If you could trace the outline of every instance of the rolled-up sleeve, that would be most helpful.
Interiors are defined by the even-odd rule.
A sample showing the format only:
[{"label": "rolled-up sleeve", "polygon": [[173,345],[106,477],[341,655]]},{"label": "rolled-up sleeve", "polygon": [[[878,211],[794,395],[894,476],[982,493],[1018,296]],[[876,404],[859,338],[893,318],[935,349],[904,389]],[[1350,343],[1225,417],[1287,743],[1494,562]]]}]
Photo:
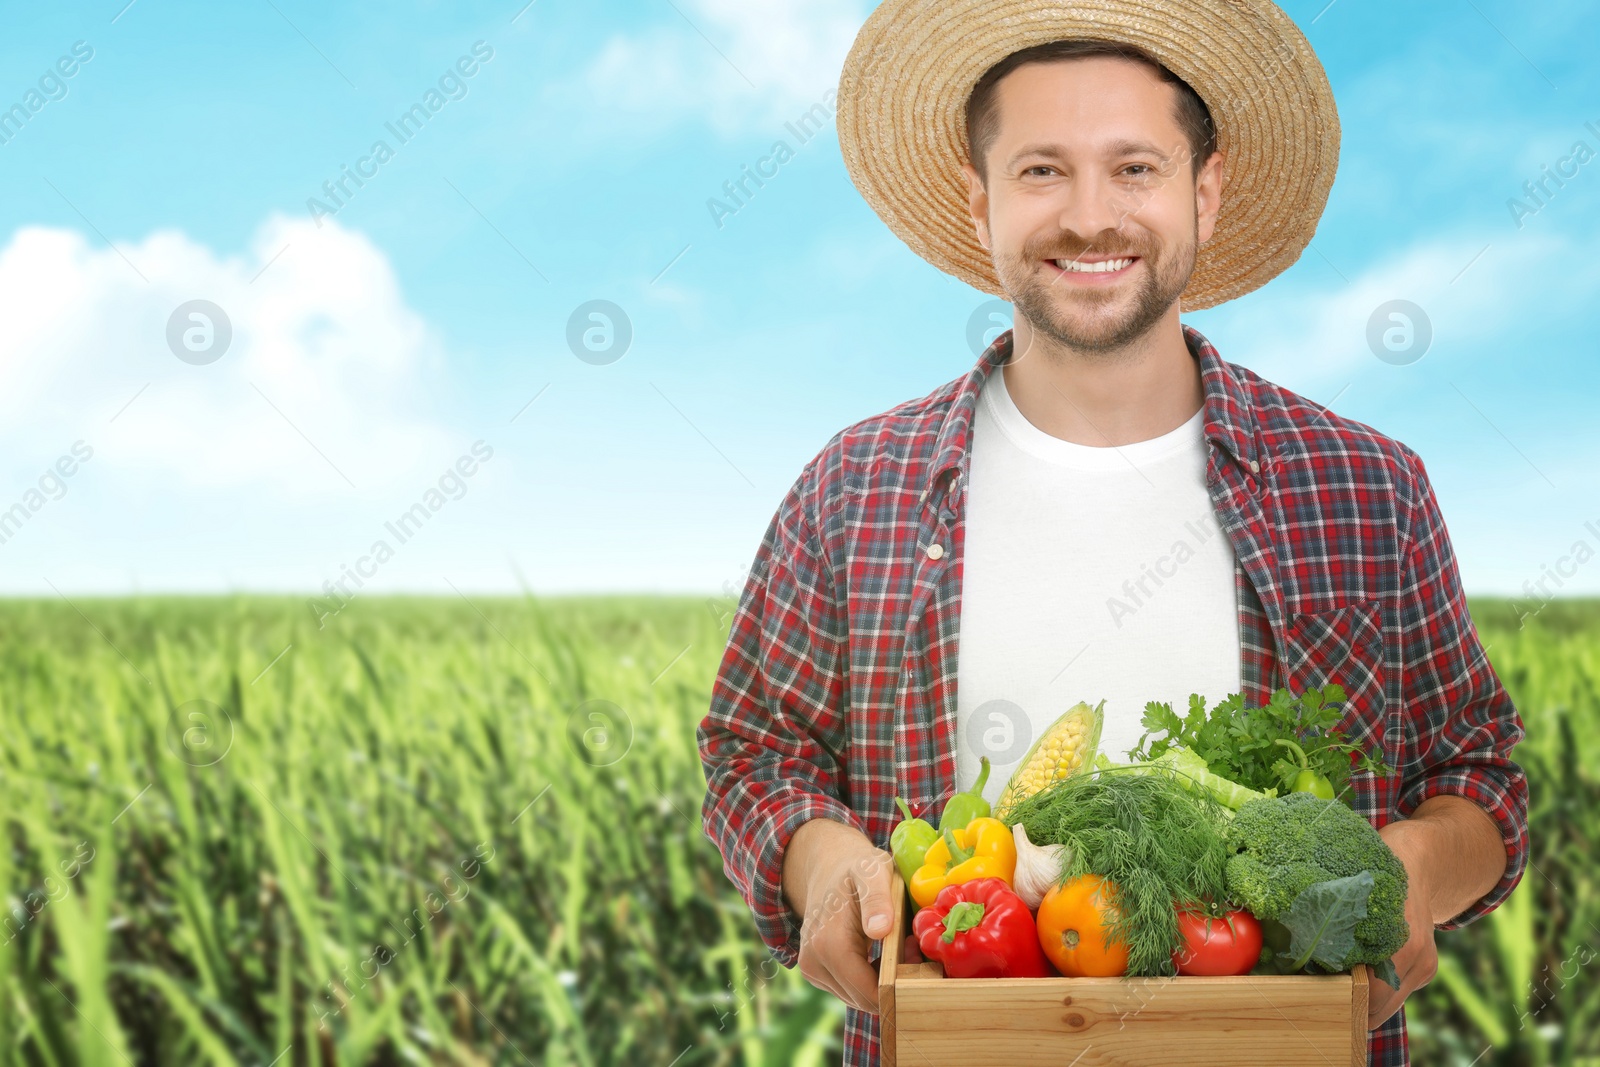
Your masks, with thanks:
[{"label": "rolled-up sleeve", "polygon": [[1452,546],[1422,459],[1407,449],[1413,473],[1413,507],[1405,572],[1399,599],[1407,753],[1397,810],[1407,817],[1427,798],[1444,794],[1460,796],[1481,806],[1497,824],[1506,850],[1506,867],[1499,881],[1485,896],[1438,929],[1458,929],[1490,912],[1509,896],[1523,875],[1528,860],[1527,783],[1523,770],[1510,755],[1524,735],[1523,723],[1507,691],[1490,664],[1468,610]]},{"label": "rolled-up sleeve", "polygon": [[815,818],[827,818],[865,830],[857,815],[841,800],[840,776],[848,734],[845,706],[844,614],[838,604],[828,562],[806,508],[809,466],[780,505],[761,543],[731,625],[730,638],[714,683],[709,711],[699,725],[696,738],[708,786],[702,809],[704,831],[721,852],[726,873],[751,908],[760,937],[784,966],[794,967],[799,951],[799,921],[782,897],[781,870],[787,844],[798,827]]}]

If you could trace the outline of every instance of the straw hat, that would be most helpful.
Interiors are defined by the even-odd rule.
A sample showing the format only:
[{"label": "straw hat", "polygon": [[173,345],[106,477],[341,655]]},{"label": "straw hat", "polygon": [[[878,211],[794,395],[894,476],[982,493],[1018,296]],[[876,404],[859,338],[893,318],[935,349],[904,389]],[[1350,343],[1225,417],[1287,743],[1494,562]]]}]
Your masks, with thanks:
[{"label": "straw hat", "polygon": [[990,257],[974,231],[961,164],[970,160],[965,124],[966,100],[983,73],[1012,52],[1059,39],[1096,38],[1128,43],[1143,49],[1190,85],[1206,103],[1218,132],[1218,148],[1225,155],[1221,205],[1212,237],[1197,248],[1195,270],[1181,297],[1182,310],[1199,310],[1242,295],[1265,284],[1295,262],[1315,232],[1337,169],[1340,125],[1327,76],[1309,43],[1290,17],[1268,0],[884,0],[863,24],[844,63],[838,91],[837,124],[843,158],[855,187],[895,234],[931,264],[984,292],[1006,298]]}]

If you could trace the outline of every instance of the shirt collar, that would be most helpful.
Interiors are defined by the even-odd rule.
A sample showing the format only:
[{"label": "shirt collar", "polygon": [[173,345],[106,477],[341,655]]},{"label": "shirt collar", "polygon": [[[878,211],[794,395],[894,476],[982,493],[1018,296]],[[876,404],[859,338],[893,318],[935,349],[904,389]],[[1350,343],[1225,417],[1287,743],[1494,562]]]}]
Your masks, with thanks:
[{"label": "shirt collar", "polygon": [[[1222,359],[1214,346],[1197,330],[1188,324],[1180,324],[1189,351],[1199,364],[1202,377],[1205,437],[1228,451],[1247,471],[1258,471],[1255,449],[1255,422],[1249,392],[1235,367]],[[1014,330],[1008,329],[998,336],[980,356],[972,370],[962,379],[936,439],[933,466],[922,496],[923,501],[939,493],[954,472],[965,473],[968,461],[971,427],[980,391],[989,374],[1010,359]]]}]

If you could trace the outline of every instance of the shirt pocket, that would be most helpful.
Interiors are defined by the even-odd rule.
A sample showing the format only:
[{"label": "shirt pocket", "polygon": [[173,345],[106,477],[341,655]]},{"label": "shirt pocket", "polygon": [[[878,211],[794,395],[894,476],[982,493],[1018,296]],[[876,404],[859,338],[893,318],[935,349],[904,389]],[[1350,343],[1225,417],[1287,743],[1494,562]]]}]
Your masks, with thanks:
[{"label": "shirt pocket", "polygon": [[1296,696],[1309,688],[1321,688],[1337,682],[1345,691],[1344,713],[1337,727],[1352,742],[1370,752],[1380,749],[1386,762],[1394,765],[1398,754],[1387,726],[1383,635],[1381,602],[1362,601],[1331,609],[1292,614],[1286,636],[1286,685]]}]

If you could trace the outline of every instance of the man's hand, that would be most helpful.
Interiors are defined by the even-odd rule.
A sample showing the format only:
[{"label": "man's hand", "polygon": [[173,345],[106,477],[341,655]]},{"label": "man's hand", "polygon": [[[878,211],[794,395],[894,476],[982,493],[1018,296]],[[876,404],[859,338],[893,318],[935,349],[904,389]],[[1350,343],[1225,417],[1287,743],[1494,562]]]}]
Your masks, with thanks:
[{"label": "man's hand", "polygon": [[876,1014],[878,973],[868,961],[869,941],[885,938],[892,924],[891,877],[893,858],[855,828],[825,819],[815,819],[802,825],[792,836],[785,851],[781,875],[783,894],[801,921],[798,968],[812,985],[832,993],[849,1006]]},{"label": "man's hand", "polygon": [[1379,833],[1403,863],[1408,874],[1408,889],[1405,904],[1405,917],[1410,929],[1409,939],[1391,959],[1400,984],[1397,990],[1375,977],[1368,985],[1368,1030],[1375,1029],[1397,1012],[1411,992],[1429,983],[1436,975],[1438,963],[1434,922],[1429,901],[1433,898],[1427,882],[1429,873],[1414,836],[1404,832],[1405,820],[1388,823]]},{"label": "man's hand", "polygon": [[1448,922],[1480,898],[1501,879],[1508,859],[1497,825],[1484,809],[1463,797],[1437,794],[1418,805],[1411,817],[1388,822],[1378,833],[1407,869],[1408,883],[1405,916],[1410,928],[1409,940],[1392,958],[1400,986],[1394,990],[1380,980],[1369,983],[1369,1029],[1375,1029],[1399,1010],[1409,993],[1429,983],[1437,972],[1438,958],[1434,937],[1436,923]]}]

